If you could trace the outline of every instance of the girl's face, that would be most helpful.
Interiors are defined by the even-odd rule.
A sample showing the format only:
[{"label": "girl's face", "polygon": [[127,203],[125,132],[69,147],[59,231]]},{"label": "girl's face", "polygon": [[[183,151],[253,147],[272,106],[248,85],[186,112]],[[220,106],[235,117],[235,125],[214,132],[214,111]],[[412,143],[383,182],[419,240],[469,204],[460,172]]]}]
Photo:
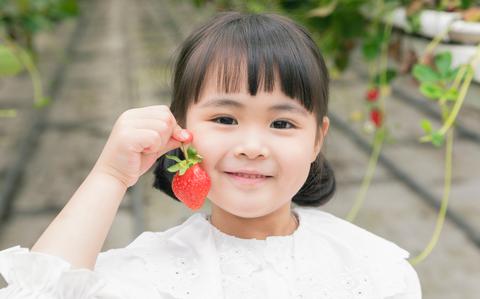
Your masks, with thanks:
[{"label": "girl's face", "polygon": [[[315,137],[318,129],[314,114],[308,112],[301,104],[285,95],[277,85],[272,93],[258,92],[256,96],[249,95],[245,87],[240,93],[219,93],[214,80],[207,80],[198,103],[189,106],[186,118],[186,128],[193,133],[194,139],[192,144],[203,158],[202,166],[211,178],[212,184],[208,197],[214,205],[232,214],[246,218],[260,217],[269,214],[290,203],[292,198],[306,181],[311,164],[319,153],[323,139],[328,129],[328,118],[324,118],[318,141],[315,144]],[[258,178],[242,177],[232,173],[255,173],[265,176]]]}]

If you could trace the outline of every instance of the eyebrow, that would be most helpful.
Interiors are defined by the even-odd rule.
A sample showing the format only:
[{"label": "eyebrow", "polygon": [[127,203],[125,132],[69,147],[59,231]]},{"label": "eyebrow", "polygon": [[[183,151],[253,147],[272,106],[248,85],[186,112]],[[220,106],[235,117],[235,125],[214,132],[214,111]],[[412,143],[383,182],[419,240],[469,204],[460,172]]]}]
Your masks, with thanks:
[{"label": "eyebrow", "polygon": [[[200,106],[200,108],[215,107],[230,107],[238,109],[244,109],[245,105],[237,101],[231,99],[223,98],[212,100],[207,102]],[[285,103],[286,104],[279,104],[269,107],[268,111],[285,111],[299,114],[303,115],[307,115],[307,112],[305,110],[294,105]]]}]

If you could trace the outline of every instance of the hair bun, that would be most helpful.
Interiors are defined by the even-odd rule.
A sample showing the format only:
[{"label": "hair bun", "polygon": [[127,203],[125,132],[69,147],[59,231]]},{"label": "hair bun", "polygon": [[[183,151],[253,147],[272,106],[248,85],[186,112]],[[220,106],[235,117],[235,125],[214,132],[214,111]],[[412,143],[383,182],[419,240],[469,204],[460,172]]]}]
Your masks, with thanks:
[{"label": "hair bun", "polygon": [[307,180],[292,200],[296,204],[302,206],[313,206],[317,207],[326,204],[331,199],[335,192],[336,188],[336,182],[333,169],[325,158],[321,152],[315,161],[311,165]]}]

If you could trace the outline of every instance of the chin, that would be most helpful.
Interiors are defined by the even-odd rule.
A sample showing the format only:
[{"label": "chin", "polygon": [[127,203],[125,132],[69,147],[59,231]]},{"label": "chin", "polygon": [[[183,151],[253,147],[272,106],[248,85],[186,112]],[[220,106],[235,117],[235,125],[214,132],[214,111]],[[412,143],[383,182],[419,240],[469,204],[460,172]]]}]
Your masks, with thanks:
[{"label": "chin", "polygon": [[252,218],[256,218],[264,216],[270,213],[274,210],[272,207],[268,207],[264,204],[257,202],[259,204],[254,204],[247,202],[244,204],[232,203],[228,206],[218,205],[220,208],[229,213],[238,217],[250,219]]}]

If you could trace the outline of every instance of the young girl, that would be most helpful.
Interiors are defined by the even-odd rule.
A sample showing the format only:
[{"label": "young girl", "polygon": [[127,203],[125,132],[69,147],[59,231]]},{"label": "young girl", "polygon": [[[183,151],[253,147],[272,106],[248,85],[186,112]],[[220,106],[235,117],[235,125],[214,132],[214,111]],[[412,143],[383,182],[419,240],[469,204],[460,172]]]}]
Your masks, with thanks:
[{"label": "young girl", "polygon": [[[304,298],[380,298],[411,299],[422,298],[418,276],[406,259],[410,254],[396,245],[355,225],[315,208],[326,203],[335,192],[334,174],[320,151],[329,127],[327,112],[329,79],[323,58],[306,30],[284,17],[273,14],[243,14],[230,12],[219,14],[191,34],[183,43],[176,62],[172,106],[153,106],[128,110],[119,117],[97,162],[78,190],[30,250],[18,246],[0,251],[0,271],[9,285],[0,291],[0,298]],[[165,158],[166,154],[182,156],[178,147],[190,143],[204,159],[200,164],[212,180],[208,198],[212,205],[211,213],[197,212],[181,224],[163,232],[145,232],[126,247],[99,253],[124,194],[155,163],[155,187],[176,199],[171,187],[173,174],[166,171],[173,161]]]}]

